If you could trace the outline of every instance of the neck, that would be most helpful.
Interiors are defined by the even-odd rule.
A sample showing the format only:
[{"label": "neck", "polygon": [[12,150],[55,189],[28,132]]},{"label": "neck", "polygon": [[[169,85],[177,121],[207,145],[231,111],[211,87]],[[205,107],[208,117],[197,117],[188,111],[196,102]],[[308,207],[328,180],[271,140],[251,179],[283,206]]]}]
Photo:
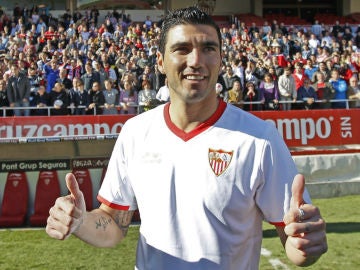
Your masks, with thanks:
[{"label": "neck", "polygon": [[196,128],[198,125],[204,122],[214,114],[218,106],[219,102],[214,91],[214,95],[210,95],[203,100],[195,103],[187,103],[181,100],[169,98],[174,101],[171,102],[169,111],[171,120],[177,127],[186,132],[189,132]]}]

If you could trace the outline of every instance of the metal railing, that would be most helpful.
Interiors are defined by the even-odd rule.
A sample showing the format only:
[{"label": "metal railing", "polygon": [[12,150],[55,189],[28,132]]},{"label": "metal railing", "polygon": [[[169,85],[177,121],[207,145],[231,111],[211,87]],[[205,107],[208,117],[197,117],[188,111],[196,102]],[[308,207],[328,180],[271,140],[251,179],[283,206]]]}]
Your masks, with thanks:
[{"label": "metal railing", "polygon": [[[0,110],[4,113],[1,115],[6,115],[7,111],[20,110],[46,110],[47,112],[46,116],[52,116],[51,111],[57,109],[52,106],[47,106],[45,107],[1,107]],[[350,109],[350,103],[359,101],[360,100],[348,99],[334,99],[330,100],[316,100],[313,102],[318,104],[327,103],[345,103],[345,109]],[[237,103],[232,103],[235,105],[261,105],[265,103],[261,101],[241,101]],[[281,104],[304,104],[305,100],[304,101],[298,100],[294,102],[295,101],[287,101],[279,100],[280,105]],[[70,110],[77,109],[85,109],[88,107],[84,106],[69,106],[66,108]],[[137,113],[139,113],[139,109],[144,106],[140,105],[130,105],[127,107],[136,107]],[[119,112],[122,107],[123,106],[118,105],[113,108],[116,108]],[[93,111],[93,115],[97,115],[96,110],[94,107]],[[105,109],[105,106],[100,106],[97,108]],[[38,115],[31,115],[34,116],[40,116]]]}]

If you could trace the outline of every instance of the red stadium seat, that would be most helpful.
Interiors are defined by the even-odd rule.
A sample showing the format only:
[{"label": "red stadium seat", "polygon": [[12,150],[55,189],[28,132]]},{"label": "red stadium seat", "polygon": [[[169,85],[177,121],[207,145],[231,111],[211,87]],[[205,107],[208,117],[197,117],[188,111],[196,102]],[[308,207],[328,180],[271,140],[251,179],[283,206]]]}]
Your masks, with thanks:
[{"label": "red stadium seat", "polygon": [[33,226],[42,226],[46,225],[47,219],[49,215],[49,209],[54,205],[55,201],[61,194],[59,181],[57,171],[41,171],[39,174],[36,189],[34,205],[34,214],[30,218],[30,224]]},{"label": "red stadium seat", "polygon": [[93,190],[92,183],[89,171],[88,169],[77,169],[72,171],[75,176],[79,185],[80,190],[83,192],[86,205],[86,209],[89,211],[93,209]]},{"label": "red stadium seat", "polygon": [[5,185],[2,204],[1,208],[0,219],[0,227],[16,227],[24,225],[26,218],[27,211],[28,207],[29,189],[27,179],[25,172],[9,172],[7,176],[7,180]]}]

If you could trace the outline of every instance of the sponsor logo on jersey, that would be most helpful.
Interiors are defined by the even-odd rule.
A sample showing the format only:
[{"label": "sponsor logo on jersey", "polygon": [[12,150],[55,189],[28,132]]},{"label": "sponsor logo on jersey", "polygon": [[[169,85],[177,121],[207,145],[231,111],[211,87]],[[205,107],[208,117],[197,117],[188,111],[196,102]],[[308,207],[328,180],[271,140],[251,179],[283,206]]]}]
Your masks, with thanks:
[{"label": "sponsor logo on jersey", "polygon": [[221,149],[216,150],[214,149],[209,148],[208,156],[209,160],[209,163],[211,168],[215,174],[217,176],[221,175],[227,168],[229,165],[232,159],[233,153],[233,151],[225,151]]}]

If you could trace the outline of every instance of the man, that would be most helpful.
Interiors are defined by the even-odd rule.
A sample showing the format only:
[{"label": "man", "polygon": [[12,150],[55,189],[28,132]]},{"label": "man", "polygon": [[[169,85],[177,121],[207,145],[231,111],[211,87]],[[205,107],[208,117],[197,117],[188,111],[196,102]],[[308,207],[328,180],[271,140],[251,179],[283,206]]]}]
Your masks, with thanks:
[{"label": "man", "polygon": [[100,77],[98,73],[93,70],[91,63],[89,63],[89,62],[85,64],[85,69],[86,73],[84,73],[81,77],[82,81],[83,79],[85,90],[89,92],[95,82],[100,82]]},{"label": "man", "polygon": [[320,25],[318,20],[315,20],[313,25],[311,27],[311,32],[318,38],[320,38],[322,33],[322,29],[323,31],[321,24]]},{"label": "man", "polygon": [[236,106],[240,108],[243,108],[243,103],[242,105],[243,97],[243,90],[240,81],[237,80],[233,82],[233,85],[231,89],[225,93],[224,101],[228,103],[234,104]]},{"label": "man", "polygon": [[278,86],[280,95],[280,99],[284,102],[282,105],[283,110],[291,110],[291,103],[296,101],[297,97],[297,93],[296,88],[295,81],[291,73],[291,68],[289,67],[285,67],[284,72],[279,78],[278,82]]},{"label": "man", "polygon": [[9,79],[7,83],[7,90],[6,90],[9,103],[11,107],[17,107],[14,110],[14,115],[17,116],[22,116],[20,115],[29,116],[30,114],[30,109],[26,109],[22,110],[18,107],[29,107],[30,105],[29,100],[31,91],[30,82],[26,75],[20,72],[19,67],[15,64],[11,64],[11,72],[12,76]]},{"label": "man", "polygon": [[232,66],[229,64],[225,66],[226,73],[222,75],[225,85],[225,92],[231,90],[233,85],[233,82],[236,81],[241,81],[241,79],[236,75],[234,73]]},{"label": "man", "polygon": [[[345,99],[346,100],[348,96],[348,87],[346,81],[340,77],[339,71],[336,69],[332,69],[331,71],[331,75],[329,81],[335,91],[334,102],[333,102],[331,107],[334,109],[345,109],[347,106]],[[340,100],[338,101],[335,100]]]},{"label": "man", "polygon": [[360,108],[360,87],[358,83],[358,80],[356,76],[352,76],[349,81],[349,85],[350,83],[348,90],[348,99],[350,99],[349,106],[351,108]]},{"label": "man", "polygon": [[56,60],[51,60],[43,66],[43,71],[45,75],[46,82],[46,90],[49,94],[51,92],[54,87],[56,82],[59,77],[59,73],[58,64]]},{"label": "man", "polygon": [[59,73],[59,78],[57,78],[56,82],[58,82],[62,84],[64,86],[65,90],[69,91],[73,86],[72,83],[72,81],[68,78],[67,69],[63,68],[60,68]]},{"label": "man", "polygon": [[296,174],[296,169],[286,147],[273,126],[237,108],[218,99],[214,90],[221,65],[221,38],[219,28],[209,16],[196,8],[191,7],[168,14],[163,22],[158,55],[159,69],[167,75],[171,102],[130,119],[125,123],[113,152],[105,178],[98,197],[102,203],[98,209],[86,214],[84,198],[72,173],[65,177],[71,194],[57,200],[56,205],[51,208],[46,230],[49,235],[58,239],[65,239],[72,233],[89,244],[105,247],[115,246],[125,237],[134,210],[139,208],[142,220],[135,269],[208,269],[257,269],[260,255],[263,218],[275,224],[280,234],[289,257],[296,265],[311,265],[327,250],[324,223],[317,208],[305,202],[303,198],[304,179],[298,175],[292,184],[292,179]]},{"label": "man", "polygon": [[308,59],[305,66],[304,67],[304,74],[310,79],[312,83],[314,83],[313,79],[315,76],[314,77],[315,72],[319,71],[317,67],[313,65],[313,63],[311,59]]}]

